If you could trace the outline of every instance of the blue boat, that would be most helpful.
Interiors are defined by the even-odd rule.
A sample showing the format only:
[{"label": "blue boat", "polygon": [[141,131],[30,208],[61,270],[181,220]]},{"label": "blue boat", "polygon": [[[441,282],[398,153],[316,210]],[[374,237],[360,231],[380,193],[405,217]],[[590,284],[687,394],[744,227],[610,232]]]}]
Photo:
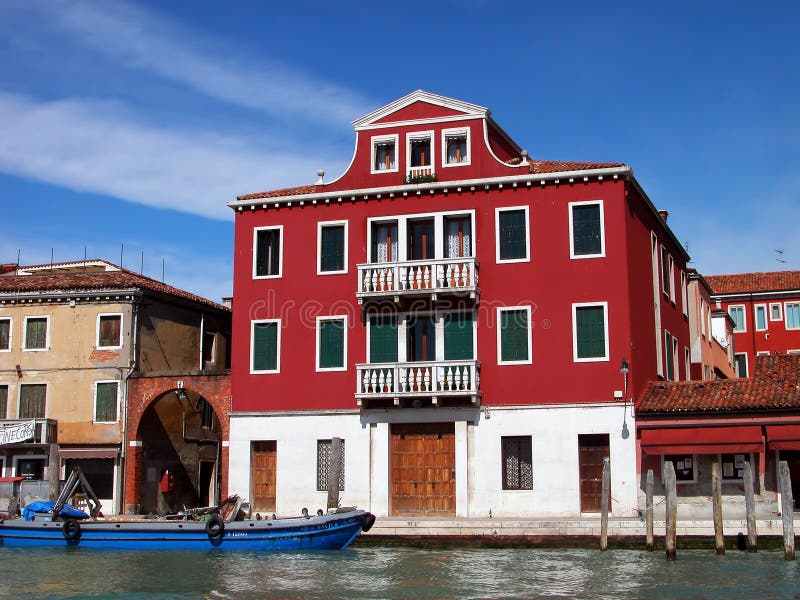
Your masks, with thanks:
[{"label": "blue boat", "polygon": [[6,546],[39,547],[69,546],[73,547],[144,550],[239,549],[296,551],[303,550],[330,550],[346,548],[361,531],[369,531],[376,518],[367,511],[350,508],[340,509],[327,514],[292,518],[256,519],[226,522],[216,514],[206,521],[151,519],[88,519],[84,520],[38,515],[32,520],[17,518],[0,522],[0,544]]}]

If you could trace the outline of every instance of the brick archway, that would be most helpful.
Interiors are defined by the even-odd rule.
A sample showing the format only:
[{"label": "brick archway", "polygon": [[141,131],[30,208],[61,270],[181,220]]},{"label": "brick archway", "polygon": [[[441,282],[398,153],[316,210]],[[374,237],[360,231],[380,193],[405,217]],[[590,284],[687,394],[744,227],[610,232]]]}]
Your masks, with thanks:
[{"label": "brick archway", "polygon": [[186,372],[171,372],[167,373],[134,375],[128,381],[127,417],[126,419],[124,481],[124,501],[125,513],[132,514],[140,513],[143,471],[142,440],[138,438],[141,421],[146,409],[169,393],[176,391],[178,381],[182,381],[185,389],[202,397],[212,406],[220,425],[219,479],[220,483],[220,499],[228,496],[229,415],[231,408],[230,377],[228,372],[217,374],[198,374]]}]

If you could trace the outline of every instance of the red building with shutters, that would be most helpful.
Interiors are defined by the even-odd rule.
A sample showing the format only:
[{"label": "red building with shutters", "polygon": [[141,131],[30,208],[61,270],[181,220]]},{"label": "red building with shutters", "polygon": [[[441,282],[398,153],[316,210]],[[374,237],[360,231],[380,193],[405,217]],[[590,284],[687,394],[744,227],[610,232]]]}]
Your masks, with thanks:
[{"label": "red building with shutters", "polygon": [[613,515],[636,513],[638,485],[632,402],[653,379],[686,380],[690,362],[686,265],[688,256],[625,164],[534,160],[495,122],[487,108],[417,90],[354,121],[356,150],[344,174],[329,181],[321,171],[313,185],[242,195],[229,204],[235,212],[235,238],[229,489],[249,499],[255,512],[292,513],[314,502],[325,504],[332,437],[344,439],[343,504],[360,505],[379,515],[413,516],[568,515],[599,511],[599,477],[603,456],[611,457]]}]

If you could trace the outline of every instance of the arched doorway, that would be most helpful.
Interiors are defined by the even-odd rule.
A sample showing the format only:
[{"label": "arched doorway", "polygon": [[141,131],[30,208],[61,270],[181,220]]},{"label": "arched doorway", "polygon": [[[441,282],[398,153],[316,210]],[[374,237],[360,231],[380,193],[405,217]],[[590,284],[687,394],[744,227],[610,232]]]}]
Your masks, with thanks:
[{"label": "arched doorway", "polygon": [[140,512],[147,514],[169,514],[178,512],[186,508],[215,505],[220,501],[220,472],[222,431],[219,419],[211,403],[197,391],[180,387],[162,394],[150,403],[143,411],[137,427],[136,438],[140,444]]}]

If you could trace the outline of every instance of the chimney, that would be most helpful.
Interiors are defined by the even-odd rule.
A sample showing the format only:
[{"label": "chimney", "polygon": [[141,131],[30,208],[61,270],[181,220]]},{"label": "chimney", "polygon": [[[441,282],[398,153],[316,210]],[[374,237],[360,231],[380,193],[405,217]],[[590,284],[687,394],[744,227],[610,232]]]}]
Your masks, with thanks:
[{"label": "chimney", "polygon": [[668,218],[669,212],[666,210],[659,210],[658,212],[665,223],[666,223]]}]

